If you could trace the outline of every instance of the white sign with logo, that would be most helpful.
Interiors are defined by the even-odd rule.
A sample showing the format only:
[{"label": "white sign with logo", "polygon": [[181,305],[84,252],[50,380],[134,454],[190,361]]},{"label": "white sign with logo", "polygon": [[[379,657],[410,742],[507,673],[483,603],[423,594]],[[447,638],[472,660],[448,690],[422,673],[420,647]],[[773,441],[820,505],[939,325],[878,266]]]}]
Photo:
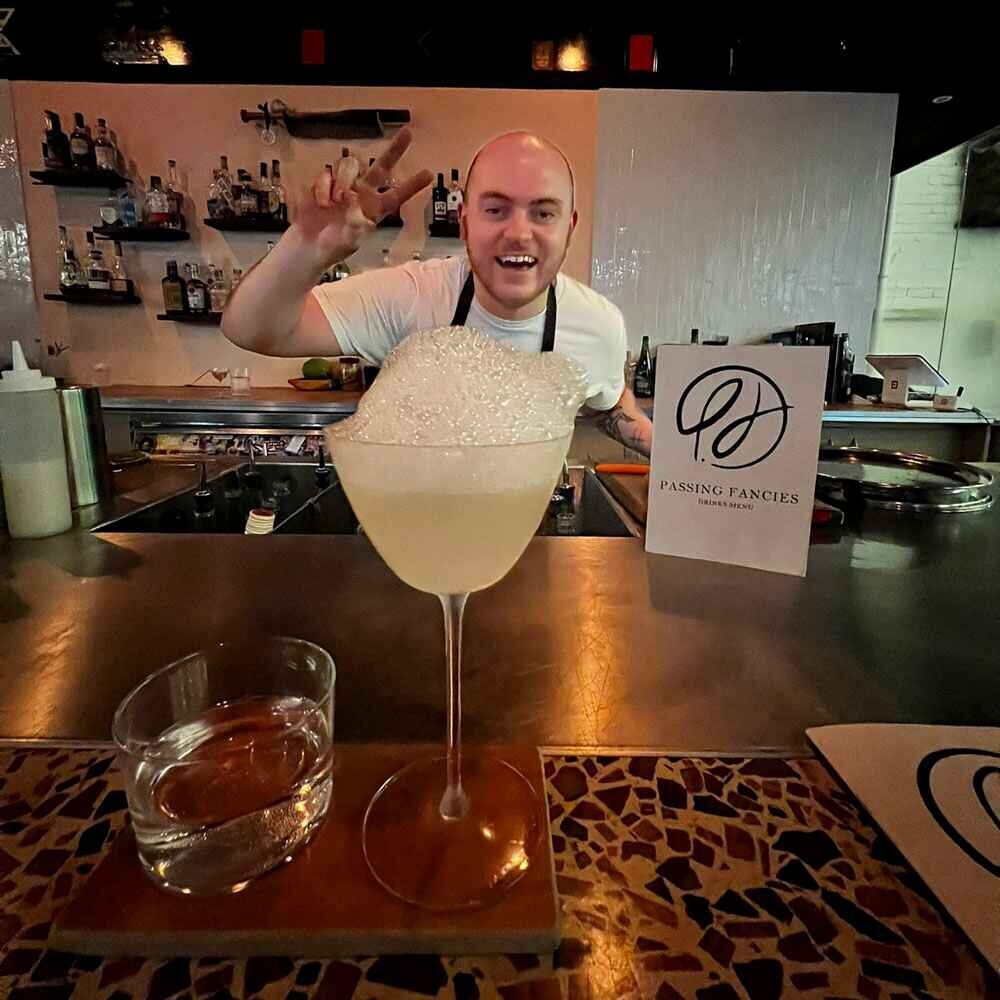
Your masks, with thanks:
[{"label": "white sign with logo", "polygon": [[647,551],[805,576],[829,351],[827,347],[733,347],[660,345],[657,350],[657,373],[646,542]]}]

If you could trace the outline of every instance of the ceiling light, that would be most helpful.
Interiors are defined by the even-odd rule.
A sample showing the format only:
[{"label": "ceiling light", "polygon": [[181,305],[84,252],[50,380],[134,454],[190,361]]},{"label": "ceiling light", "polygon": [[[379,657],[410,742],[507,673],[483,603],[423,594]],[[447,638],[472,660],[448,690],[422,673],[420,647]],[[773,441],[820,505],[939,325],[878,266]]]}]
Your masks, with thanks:
[{"label": "ceiling light", "polygon": [[573,72],[585,71],[590,69],[590,57],[586,40],[582,36],[574,40],[565,42],[559,46],[557,58],[557,66],[559,70]]},{"label": "ceiling light", "polygon": [[933,104],[938,105],[947,104],[953,100],[953,95],[941,95],[933,98],[932,101]]}]

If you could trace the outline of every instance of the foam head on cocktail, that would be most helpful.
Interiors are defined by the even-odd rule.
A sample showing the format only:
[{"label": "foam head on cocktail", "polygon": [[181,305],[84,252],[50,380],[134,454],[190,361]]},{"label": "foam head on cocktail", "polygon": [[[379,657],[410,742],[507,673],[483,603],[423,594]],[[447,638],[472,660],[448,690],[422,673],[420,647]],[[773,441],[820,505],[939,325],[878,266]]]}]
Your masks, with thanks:
[{"label": "foam head on cocktail", "polygon": [[462,328],[443,328],[409,337],[388,357],[384,370],[359,405],[357,415],[328,429],[329,450],[354,511],[381,556],[399,577],[415,588],[437,594],[459,594],[484,589],[502,578],[519,558],[542,518],[564,460],[583,391],[580,370],[561,355],[519,353],[475,331]]},{"label": "foam head on cocktail", "polygon": [[566,455],[585,388],[582,370],[556,353],[519,353],[471,329],[448,327],[409,336],[392,353],[353,416],[326,430],[329,451],[354,512],[386,564],[411,587],[439,595],[444,610],[448,676],[447,756],[416,761],[389,779],[371,802],[364,818],[364,852],[372,873],[384,887],[406,901],[437,910],[484,905],[511,887],[529,868],[545,822],[541,801],[526,778],[504,761],[484,756],[462,759],[460,675],[462,613],[468,593],[489,587],[505,576],[523,552],[545,512]]}]

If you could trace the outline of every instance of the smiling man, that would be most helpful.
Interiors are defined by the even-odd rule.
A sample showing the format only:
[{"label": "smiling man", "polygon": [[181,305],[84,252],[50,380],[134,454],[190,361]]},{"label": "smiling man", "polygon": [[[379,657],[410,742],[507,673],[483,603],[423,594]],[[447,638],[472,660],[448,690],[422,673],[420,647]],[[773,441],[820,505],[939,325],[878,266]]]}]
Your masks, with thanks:
[{"label": "smiling man", "polygon": [[620,311],[599,293],[560,273],[577,221],[573,172],[563,153],[552,142],[525,132],[506,133],[485,145],[472,161],[467,177],[460,227],[469,258],[434,259],[366,272],[337,283],[316,284],[324,269],[355,252],[367,231],[431,182],[432,175],[424,170],[385,192],[378,192],[411,140],[404,129],[381,157],[362,177],[355,158],[342,158],[333,173],[326,171],[296,205],[292,225],[275,248],[247,274],[226,308],[221,329],[230,340],[247,349],[278,356],[355,354],[376,365],[409,333],[450,324],[469,325],[520,351],[557,351],[579,363],[587,373],[587,407],[598,414],[598,425],[615,440],[649,455],[652,425],[624,384],[625,328]]}]

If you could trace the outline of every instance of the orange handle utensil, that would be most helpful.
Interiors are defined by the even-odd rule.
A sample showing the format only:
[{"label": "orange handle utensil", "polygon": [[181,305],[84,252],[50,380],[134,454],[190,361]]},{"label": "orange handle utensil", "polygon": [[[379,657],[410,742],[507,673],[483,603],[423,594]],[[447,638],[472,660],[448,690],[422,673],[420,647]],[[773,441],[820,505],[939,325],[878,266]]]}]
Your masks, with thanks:
[{"label": "orange handle utensil", "polygon": [[651,466],[647,465],[622,463],[601,463],[594,466],[597,473],[609,474],[636,475],[648,474]]}]

